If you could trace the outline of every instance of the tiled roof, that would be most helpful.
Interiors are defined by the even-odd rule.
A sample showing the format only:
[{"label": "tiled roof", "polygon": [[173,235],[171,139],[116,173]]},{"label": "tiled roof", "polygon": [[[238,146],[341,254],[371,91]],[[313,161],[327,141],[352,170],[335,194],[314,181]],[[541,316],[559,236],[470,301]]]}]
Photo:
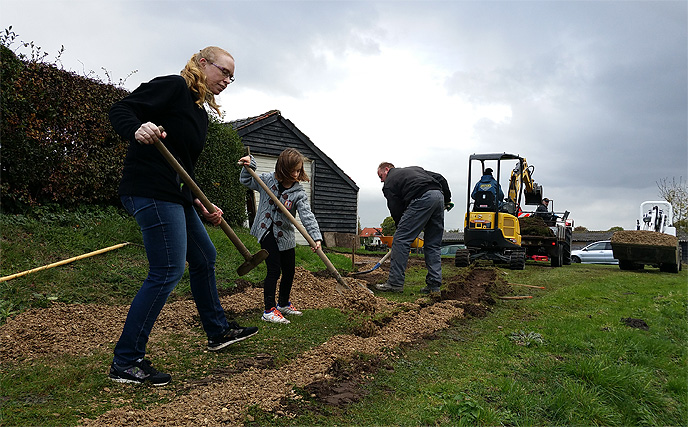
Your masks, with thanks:
[{"label": "tiled roof", "polygon": [[463,242],[464,238],[464,233],[462,232],[447,232],[445,231],[443,235],[442,242],[447,244]]},{"label": "tiled roof", "polygon": [[229,123],[235,131],[236,131],[255,122],[259,121],[276,114],[281,114],[279,110],[271,110],[258,116],[241,119],[230,121]]},{"label": "tiled roof", "polygon": [[367,237],[377,235],[382,235],[381,228],[365,228],[361,230],[360,235],[362,237]]},{"label": "tiled roof", "polygon": [[573,233],[572,240],[578,242],[593,242],[603,240],[610,240],[614,232],[612,231],[574,231]]}]

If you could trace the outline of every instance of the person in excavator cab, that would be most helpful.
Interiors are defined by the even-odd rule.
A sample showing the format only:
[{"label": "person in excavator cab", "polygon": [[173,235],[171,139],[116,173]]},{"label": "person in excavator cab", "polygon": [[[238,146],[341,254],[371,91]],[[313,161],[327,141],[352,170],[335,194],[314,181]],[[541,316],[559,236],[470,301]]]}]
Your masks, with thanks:
[{"label": "person in excavator cab", "polygon": [[[499,208],[503,205],[504,194],[499,184],[492,174],[493,170],[490,168],[486,168],[481,178],[476,184],[471,194],[471,198],[475,200],[474,210],[482,210],[481,207],[490,210],[493,205],[490,206],[491,203],[497,203]],[[486,199],[487,194],[492,194],[492,201]]]}]

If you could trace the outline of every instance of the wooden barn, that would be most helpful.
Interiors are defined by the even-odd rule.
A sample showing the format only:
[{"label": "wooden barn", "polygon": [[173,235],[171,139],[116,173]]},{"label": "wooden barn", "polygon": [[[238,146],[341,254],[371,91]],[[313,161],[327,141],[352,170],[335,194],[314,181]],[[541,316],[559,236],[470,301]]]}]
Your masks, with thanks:
[{"label": "wooden barn", "polygon": [[[352,240],[357,234],[358,220],[357,205],[359,188],[339,167],[290,121],[282,116],[278,110],[272,110],[262,115],[234,121],[229,123],[241,138],[244,146],[248,147],[256,160],[258,173],[273,172],[277,158],[284,149],[290,147],[298,150],[308,159],[304,166],[311,180],[310,182],[302,182],[308,194],[311,208],[318,221],[326,246],[350,246]],[[253,191],[248,191],[247,207],[250,223],[252,223],[257,203],[256,196]],[[297,230],[297,243],[308,245],[305,239],[298,239],[300,236]]]}]

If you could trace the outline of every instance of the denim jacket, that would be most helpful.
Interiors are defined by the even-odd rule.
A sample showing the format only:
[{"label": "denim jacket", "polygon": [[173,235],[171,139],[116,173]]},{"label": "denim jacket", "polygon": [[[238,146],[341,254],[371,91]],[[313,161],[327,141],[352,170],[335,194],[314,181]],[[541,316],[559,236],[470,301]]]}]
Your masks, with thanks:
[{"label": "denim jacket", "polygon": [[[255,218],[250,231],[260,242],[266,233],[272,228],[280,252],[296,247],[295,234],[295,227],[255,179],[243,167],[240,176],[240,182],[245,186],[260,193],[260,198]],[[302,185],[298,182],[280,194],[278,183],[274,172],[259,174],[260,178],[273,193],[278,197],[293,216],[298,212],[302,224],[308,233],[316,241],[323,239],[316,219],[307,200],[307,195]],[[250,167],[255,170],[257,165],[252,155]]]}]

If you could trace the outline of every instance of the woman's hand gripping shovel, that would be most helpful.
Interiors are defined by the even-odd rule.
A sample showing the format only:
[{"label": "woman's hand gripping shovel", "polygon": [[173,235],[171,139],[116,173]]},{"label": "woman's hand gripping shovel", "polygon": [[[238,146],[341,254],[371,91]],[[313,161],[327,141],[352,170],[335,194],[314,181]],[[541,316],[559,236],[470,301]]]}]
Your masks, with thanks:
[{"label": "woman's hand gripping shovel", "polygon": [[[253,178],[270,197],[276,205],[281,211],[299,231],[307,241],[312,248],[316,248],[316,243],[301,224],[297,222],[293,215],[289,211],[260,178],[256,172],[248,165],[244,164],[244,168],[248,171]],[[336,290],[341,294],[343,289],[349,290],[350,288],[324,253],[319,247],[316,252],[326,266],[328,271],[333,275],[337,282]],[[362,288],[371,293],[373,292],[361,285]]]},{"label": "woman's hand gripping shovel", "polygon": [[[240,253],[244,257],[245,262],[237,268],[237,273],[242,276],[246,274],[267,258],[268,252],[264,249],[262,249],[252,256],[250,252],[225,220],[222,217],[220,226],[225,233],[230,239]],[[201,202],[210,213],[216,212],[216,208],[207,198],[198,186],[160,140],[156,138],[154,144],[163,156],[179,175],[186,185],[190,187],[192,192]],[[165,130],[160,127],[161,132]]]}]

